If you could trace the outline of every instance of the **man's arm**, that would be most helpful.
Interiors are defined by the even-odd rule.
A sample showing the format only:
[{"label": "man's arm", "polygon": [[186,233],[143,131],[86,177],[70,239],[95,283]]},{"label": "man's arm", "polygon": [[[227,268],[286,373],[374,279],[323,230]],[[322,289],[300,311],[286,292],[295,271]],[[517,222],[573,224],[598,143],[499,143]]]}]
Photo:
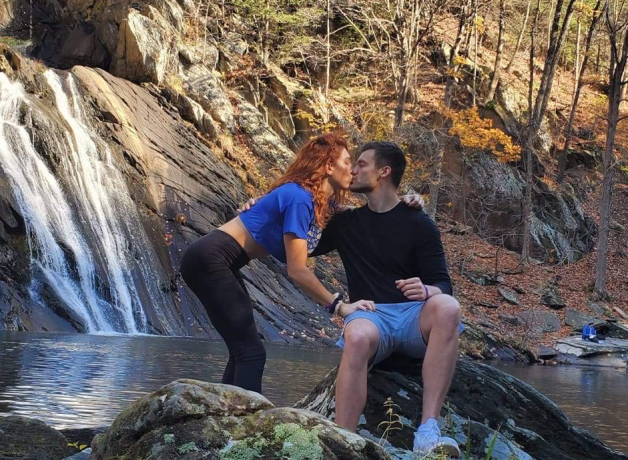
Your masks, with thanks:
[{"label": "man's arm", "polygon": [[415,254],[419,267],[421,278],[417,277],[396,281],[397,288],[401,290],[408,299],[422,301],[441,293],[452,295],[453,290],[439,231],[434,222],[425,214],[416,227],[416,238],[418,239]]}]

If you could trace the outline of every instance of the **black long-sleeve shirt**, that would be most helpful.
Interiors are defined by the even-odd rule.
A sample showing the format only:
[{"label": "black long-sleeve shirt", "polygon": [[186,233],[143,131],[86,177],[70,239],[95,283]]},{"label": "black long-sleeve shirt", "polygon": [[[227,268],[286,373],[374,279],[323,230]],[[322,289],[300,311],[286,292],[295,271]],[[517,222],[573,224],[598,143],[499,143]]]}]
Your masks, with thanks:
[{"label": "black long-sleeve shirt", "polygon": [[352,302],[363,299],[372,300],[378,303],[400,303],[409,301],[395,285],[395,280],[419,277],[424,284],[438,287],[444,293],[452,295],[452,287],[438,228],[424,211],[409,208],[402,202],[386,213],[377,213],[369,209],[368,205],[336,214],[324,230],[320,241],[312,256],[322,255],[336,249],[341,257],[348,280],[349,295]]}]

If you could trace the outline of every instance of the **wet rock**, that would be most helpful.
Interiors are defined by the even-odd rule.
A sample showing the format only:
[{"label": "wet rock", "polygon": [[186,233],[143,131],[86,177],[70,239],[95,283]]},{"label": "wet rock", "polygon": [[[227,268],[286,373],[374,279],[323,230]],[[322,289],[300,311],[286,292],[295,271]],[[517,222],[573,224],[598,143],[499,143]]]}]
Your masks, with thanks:
[{"label": "wet rock", "polygon": [[[571,424],[560,409],[548,399],[528,385],[492,367],[461,358],[457,364],[451,387],[445,403],[451,410],[442,409],[440,423],[444,432],[454,437],[465,452],[470,418],[471,458],[485,458],[487,445],[495,434],[494,428],[501,426],[498,438],[500,445],[498,458],[505,460],[509,458],[547,460],[588,460],[592,458],[602,458],[616,460],[628,458],[611,450],[592,434]],[[395,355],[371,371],[368,376],[368,398],[358,429],[358,433],[371,439],[379,439],[382,435],[382,427],[377,425],[385,418],[387,398],[399,406],[393,409],[400,416],[401,429],[390,432],[387,439],[391,446],[401,448],[412,445],[414,432],[421,417],[421,404],[423,393],[423,383],[421,377],[421,362]],[[295,407],[313,410],[329,417],[334,417],[336,369],[318,383],[311,393],[297,403]]]},{"label": "wet rock", "polygon": [[613,338],[607,338],[599,343],[583,340],[579,335],[558,340],[555,346],[556,350],[562,353],[580,358],[587,358],[596,357],[599,355],[613,355],[623,361],[625,367],[628,362],[622,355],[628,352],[628,340],[617,339]]},{"label": "wet rock", "polygon": [[561,322],[557,315],[551,312],[536,310],[529,310],[522,313],[520,316],[525,325],[529,326],[533,330],[539,332],[556,332],[560,330],[561,326]]},{"label": "wet rock", "polygon": [[348,432],[316,413],[290,408],[276,408],[265,398],[259,394],[228,385],[212,384],[193,380],[184,379],[173,382],[133,403],[115,419],[109,431],[96,437],[92,444],[92,459],[135,458],[169,459],[186,458],[232,459],[253,458],[278,459],[285,458],[334,459],[349,458],[359,460],[389,458],[377,444]]},{"label": "wet rock", "polygon": [[514,305],[520,305],[520,301],[518,295],[512,290],[504,286],[499,286],[498,291],[502,298],[508,302]]},{"label": "wet rock", "polygon": [[546,360],[555,358],[558,354],[558,352],[553,348],[545,346],[540,346],[538,352],[538,357],[541,359]]},{"label": "wet rock", "polygon": [[12,416],[0,417],[0,458],[14,460],[22,459],[45,460],[58,460],[70,456],[70,450],[67,445],[67,439],[60,433],[39,420],[18,416]]},{"label": "wet rock", "polygon": [[557,310],[561,309],[566,306],[559,291],[555,284],[551,283],[544,289],[541,299],[541,303],[553,309]]}]

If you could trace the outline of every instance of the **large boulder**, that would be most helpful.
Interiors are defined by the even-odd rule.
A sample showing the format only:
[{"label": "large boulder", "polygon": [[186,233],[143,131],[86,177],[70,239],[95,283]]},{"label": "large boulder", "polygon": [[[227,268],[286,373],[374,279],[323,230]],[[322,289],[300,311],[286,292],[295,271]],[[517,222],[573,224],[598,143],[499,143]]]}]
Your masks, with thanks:
[{"label": "large boulder", "polygon": [[547,311],[530,309],[521,313],[520,316],[526,328],[536,332],[556,332],[560,330],[561,326],[560,318],[556,314]]},{"label": "large boulder", "polygon": [[[493,436],[497,436],[497,443],[501,447],[494,452],[493,459],[586,460],[597,458],[611,460],[627,460],[627,456],[611,450],[596,437],[587,431],[574,426],[554,403],[525,383],[490,366],[460,358],[442,412],[441,428],[457,440],[463,452],[467,447],[467,432],[471,433],[469,444],[473,458],[485,458],[487,447]],[[385,412],[393,402],[394,413],[399,416],[398,429],[387,432],[387,441],[395,447],[412,446],[414,432],[421,417],[421,404],[423,393],[423,383],[421,377],[421,362],[395,355],[368,374],[368,398],[358,429],[359,433],[368,438],[377,439],[383,435],[383,429],[379,425],[388,418]],[[297,403],[295,407],[313,410],[333,419],[335,404],[335,385],[337,368],[328,374],[307,396]],[[499,434],[495,435],[495,430],[499,427]]]},{"label": "large boulder", "polygon": [[264,396],[229,385],[213,384],[187,379],[182,379],[173,382],[133,403],[116,418],[108,431],[95,437],[92,443],[92,460],[123,458],[149,458],[157,460],[184,459],[236,459],[253,458],[278,459],[388,459],[388,455],[376,444],[344,430],[320,415],[309,411],[287,408],[275,408]]},{"label": "large boulder", "polygon": [[0,417],[0,458],[10,460],[28,459],[33,460],[59,460],[70,455],[71,451],[68,446],[68,441],[61,433],[48,426],[43,421],[24,417],[10,415],[12,416]]},{"label": "large boulder", "polygon": [[176,49],[174,32],[158,10],[149,6],[150,16],[146,16],[134,10],[130,10],[127,17],[120,24],[118,44],[111,63],[111,70],[113,74],[132,81],[141,82],[147,81],[160,84],[164,81],[168,65],[172,65],[173,60],[172,56],[173,50]]},{"label": "large boulder", "polygon": [[[464,194],[445,191],[443,199],[452,203],[451,211],[455,220],[475,222],[475,231],[486,237],[502,238],[506,248],[520,252],[522,247],[523,213],[523,204],[525,200],[525,178],[523,173],[517,166],[502,163],[493,155],[481,152],[461,152],[455,149],[447,149],[444,159],[443,170],[457,190],[464,190]],[[597,227],[592,218],[585,214],[579,201],[574,195],[550,188],[545,182],[539,180],[534,183],[533,196],[533,213],[531,217],[531,255],[536,259],[553,263],[573,262],[593,249]],[[473,156],[474,160],[470,162],[464,159],[465,154]],[[513,232],[516,227],[521,231]]]}]

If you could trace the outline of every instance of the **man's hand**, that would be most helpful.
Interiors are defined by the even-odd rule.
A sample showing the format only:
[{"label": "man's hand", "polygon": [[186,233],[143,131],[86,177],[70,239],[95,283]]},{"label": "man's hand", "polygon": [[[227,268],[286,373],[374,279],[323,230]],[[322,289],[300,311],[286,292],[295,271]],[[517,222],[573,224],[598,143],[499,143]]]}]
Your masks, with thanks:
[{"label": "man's hand", "polygon": [[358,310],[369,311],[375,311],[375,303],[372,301],[365,300],[361,300],[356,302],[348,304],[343,302],[340,303],[337,314],[344,318]]},{"label": "man's hand", "polygon": [[411,194],[403,196],[403,200],[406,205],[411,208],[416,209],[423,209],[425,205],[425,204],[424,200],[420,194]]},{"label": "man's hand", "polygon": [[246,202],[241,206],[241,207],[236,210],[236,213],[239,214],[243,212],[248,211],[252,206],[256,204],[256,200],[255,198],[251,198]]},{"label": "man's hand", "polygon": [[404,294],[407,299],[411,300],[422,301],[426,300],[427,292],[425,286],[422,282],[419,277],[408,278],[410,279],[400,280],[395,280],[396,287],[401,290]]}]

